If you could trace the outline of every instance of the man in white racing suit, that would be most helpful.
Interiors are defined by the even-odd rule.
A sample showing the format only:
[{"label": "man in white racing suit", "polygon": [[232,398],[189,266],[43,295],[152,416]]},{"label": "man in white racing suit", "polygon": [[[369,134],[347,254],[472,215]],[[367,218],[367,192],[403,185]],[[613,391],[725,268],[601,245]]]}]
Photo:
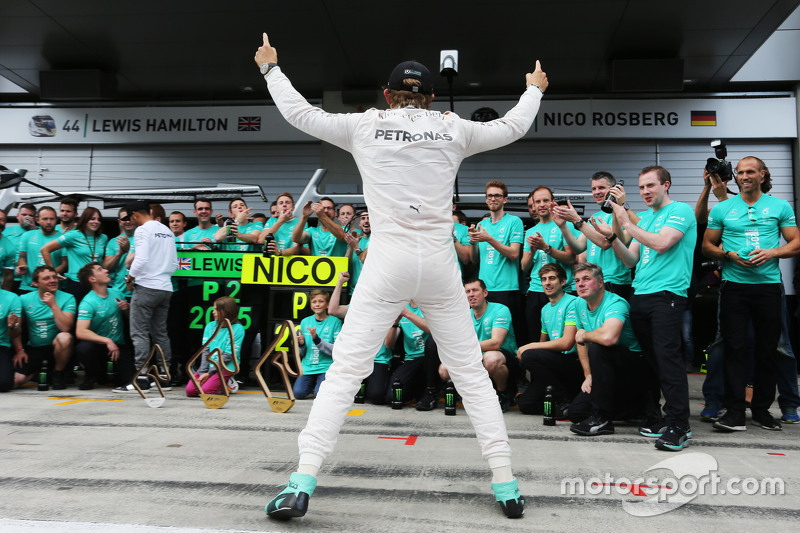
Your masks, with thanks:
[{"label": "man in white racing suit", "polygon": [[535,71],[525,75],[526,88],[518,104],[503,117],[486,123],[467,121],[451,113],[428,110],[432,99],[432,77],[428,69],[415,61],[403,62],[393,70],[385,94],[390,110],[371,109],[359,114],[332,114],[312,106],[298,93],[277,64],[277,53],[265,35],[255,57],[278,109],[289,123],[306,133],[352,153],[361,174],[365,201],[369,209],[372,228],[369,256],[353,296],[345,323],[333,349],[333,363],[312,407],[306,427],[298,438],[300,456],[298,472],[292,474],[288,486],[265,507],[270,518],[287,519],[304,515],[323,460],[333,452],[340,428],[363,379],[373,371],[373,358],[380,349],[386,333],[411,298],[423,312],[439,350],[439,354],[463,400],[485,458],[493,474],[492,485],[494,496],[510,519],[522,516],[524,503],[511,470],[511,451],[503,417],[488,374],[482,364],[482,355],[463,290],[458,265],[453,260],[452,193],[457,171],[464,157],[509,144],[525,134],[533,122],[548,81],[537,60]]}]

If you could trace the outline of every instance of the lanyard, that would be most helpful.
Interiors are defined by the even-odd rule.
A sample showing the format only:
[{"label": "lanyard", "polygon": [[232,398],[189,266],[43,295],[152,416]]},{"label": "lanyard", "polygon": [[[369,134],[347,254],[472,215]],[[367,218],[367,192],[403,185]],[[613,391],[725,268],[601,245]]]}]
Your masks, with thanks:
[{"label": "lanyard", "polygon": [[97,241],[97,236],[93,234],[93,242],[91,246],[89,243],[88,235],[84,233],[85,241],[86,239],[87,248],[89,248],[91,254],[91,258],[90,262],[94,262],[95,260],[95,252]]}]

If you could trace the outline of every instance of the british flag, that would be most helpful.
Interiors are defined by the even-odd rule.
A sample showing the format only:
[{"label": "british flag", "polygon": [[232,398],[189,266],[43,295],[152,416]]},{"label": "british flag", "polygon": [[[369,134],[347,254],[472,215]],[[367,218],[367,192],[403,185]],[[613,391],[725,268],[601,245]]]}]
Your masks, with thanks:
[{"label": "british flag", "polygon": [[181,270],[192,270],[192,266],[191,259],[185,258],[179,258],[178,263],[178,269]]},{"label": "british flag", "polygon": [[261,116],[247,116],[241,117],[241,115],[238,119],[238,131],[261,131]]}]

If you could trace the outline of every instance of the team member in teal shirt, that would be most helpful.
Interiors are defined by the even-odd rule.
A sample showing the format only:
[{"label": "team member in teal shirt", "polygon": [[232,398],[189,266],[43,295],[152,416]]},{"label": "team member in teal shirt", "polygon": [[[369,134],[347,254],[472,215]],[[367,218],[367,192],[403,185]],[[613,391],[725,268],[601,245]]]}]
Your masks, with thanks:
[{"label": "team member in teal shirt", "polygon": [[579,391],[584,378],[581,365],[578,359],[575,338],[577,329],[575,309],[577,298],[564,292],[567,275],[563,268],[558,263],[547,263],[537,273],[549,302],[542,310],[539,340],[520,347],[517,352],[522,369],[530,371],[531,383],[525,392],[516,398],[520,411],[525,414],[542,414],[543,401],[548,386],[552,386],[553,406],[563,406],[569,403]]},{"label": "team member in teal shirt", "polygon": [[[14,287],[22,281],[20,275],[15,273],[15,269],[18,261],[18,254],[21,237],[26,233],[36,229],[36,210],[34,204],[26,203],[20,206],[18,210],[17,217],[18,225],[8,226],[3,232],[3,237],[7,242],[7,248],[5,258],[2,266],[9,269],[9,275],[13,275]],[[10,282],[6,282],[6,287],[11,289]]]},{"label": "team member in teal shirt", "polygon": [[[633,283],[634,295],[631,300],[631,315],[634,329],[649,363],[647,419],[640,429],[641,436],[656,437],[655,447],[668,451],[679,451],[685,447],[690,437],[688,384],[682,350],[681,331],[683,316],[688,304],[687,293],[691,277],[693,253],[697,237],[696,222],[693,209],[686,204],[672,201],[669,196],[671,176],[665,168],[656,165],[645,167],[639,175],[639,192],[649,209],[642,214],[638,224],[634,223],[623,206],[613,204],[614,215],[621,226],[634,239],[628,248],[619,240],[612,227],[602,221],[592,220],[592,224],[612,245],[614,251],[627,267],[637,267]],[[666,419],[662,421],[660,404],[661,392],[664,396]]]},{"label": "team member in teal shirt", "polygon": [[346,233],[345,238],[348,244],[348,250],[347,254],[351,259],[351,279],[349,283],[351,296],[354,291],[368,254],[368,248],[371,236],[371,228],[368,210],[364,209],[359,213],[359,225],[361,230],[359,235],[354,235],[351,233]]},{"label": "team member in teal shirt", "polygon": [[55,229],[61,233],[65,233],[74,229],[77,223],[78,215],[78,201],[73,198],[67,197],[63,197],[59,207],[59,222]]},{"label": "team member in teal shirt", "polygon": [[[745,402],[747,335],[748,325],[752,324],[755,335],[755,380],[751,409],[753,424],[768,430],[781,430],[781,425],[770,415],[769,408],[774,401],[777,375],[777,347],[781,332],[782,292],[779,260],[800,254],[800,237],[793,210],[787,202],[765,194],[772,188],[769,171],[761,159],[749,155],[739,162],[735,173],[741,194],[718,204],[710,211],[703,243],[703,253],[712,259],[724,261],[722,274],[723,284],[720,290],[720,331],[725,344],[724,370],[725,380],[724,404],[728,411],[713,424],[715,428],[725,431],[745,431]],[[780,246],[781,235],[788,242]]]},{"label": "team member in teal shirt", "polygon": [[[6,227],[7,215],[5,211],[0,210],[0,267],[5,269],[10,266],[8,262],[13,260],[13,256],[17,252],[11,239],[7,238],[4,233]],[[4,279],[6,276],[5,272],[8,272],[9,279],[13,279],[13,272],[9,269],[4,271]],[[11,260],[8,256],[12,256]]]},{"label": "team member in teal shirt", "polygon": [[57,266],[51,257],[51,253],[61,248],[66,249],[68,265],[66,291],[74,296],[79,301],[88,292],[88,288],[79,283],[77,274],[81,267],[91,262],[102,262],[108,238],[102,232],[102,217],[99,210],[93,207],[87,207],[82,214],[75,229],[59,236],[56,240],[49,242],[40,250],[46,266]]},{"label": "team member in teal shirt", "polygon": [[[614,433],[613,420],[640,414],[644,400],[641,375],[643,367],[640,345],[634,333],[630,317],[630,305],[620,296],[605,290],[602,271],[596,264],[582,263],[575,267],[575,278],[579,297],[575,304],[576,333],[575,338],[578,348],[578,354],[585,378],[581,386],[581,392],[569,406],[569,416],[574,422],[570,429],[574,433],[584,436],[594,436]],[[634,409],[633,415],[629,415],[630,409]]]},{"label": "team member in teal shirt", "polygon": [[508,189],[502,181],[492,179],[485,186],[486,204],[490,211],[490,217],[483,220],[476,226],[471,226],[469,230],[470,241],[473,245],[472,261],[479,265],[478,277],[484,281],[489,292],[488,301],[504,304],[513,313],[515,330],[525,339],[526,324],[523,316],[522,297],[519,291],[519,259],[522,246],[524,229],[522,220],[518,217],[505,213],[505,206],[508,200]]},{"label": "team member in teal shirt", "polygon": [[320,386],[325,379],[325,374],[333,361],[331,356],[333,345],[341,329],[342,321],[338,318],[328,314],[328,306],[330,298],[330,293],[320,290],[313,290],[309,296],[309,305],[314,314],[302,320],[298,334],[298,340],[304,353],[302,361],[303,373],[295,382],[293,389],[296,399],[303,399],[318,392]]},{"label": "team member in teal shirt", "polygon": [[[334,220],[335,204],[331,198],[323,197],[317,203],[308,202],[303,207],[300,220],[293,226],[292,241],[303,245],[310,244],[310,255],[315,256],[329,256],[344,257],[348,247],[345,237],[345,232],[339,223]],[[319,223],[317,227],[308,227],[307,222],[312,213],[316,213]]]},{"label": "team member in teal shirt", "polygon": [[472,248],[469,237],[469,229],[466,216],[461,210],[454,210],[453,213],[454,228],[453,232],[454,254],[455,259],[462,273],[462,279],[464,275],[464,269],[469,266],[472,261]]},{"label": "team member in teal shirt", "polygon": [[483,280],[493,297],[492,301],[502,293],[518,293],[519,288],[518,277],[518,260],[523,240],[523,226],[521,218],[505,213],[504,207],[508,200],[508,190],[504,183],[498,180],[492,180],[486,184],[486,201],[491,217],[483,220],[477,226],[473,225],[469,230],[470,239],[474,247],[473,255],[475,260],[479,262],[479,278]]},{"label": "team member in teal shirt", "polygon": [[8,392],[13,388],[24,384],[26,376],[15,371],[14,358],[14,352],[23,351],[21,339],[20,330],[22,312],[20,298],[15,293],[0,289],[0,392]]},{"label": "team member in teal shirt", "polygon": [[[264,244],[267,234],[272,234],[275,239],[268,244],[268,252],[273,255],[308,255],[309,251],[307,247],[292,241],[292,237],[295,226],[301,221],[294,216],[294,201],[292,196],[289,192],[284,192],[279,195],[276,201],[279,211],[279,215],[275,221],[270,220],[258,237],[258,243]],[[303,231],[309,229],[304,224]]]},{"label": "team member in teal shirt", "polygon": [[427,383],[425,360],[425,345],[430,336],[430,332],[422,312],[412,300],[403,310],[388,333],[385,340],[385,346],[390,349],[395,345],[398,336],[401,331],[403,336],[404,359],[402,363],[392,375],[389,381],[390,387],[385,392],[385,403],[392,402],[393,385],[398,381],[402,394],[402,401],[406,402],[413,398],[420,396]]},{"label": "team member in teal shirt", "polygon": [[[596,231],[591,224],[585,223],[569,201],[566,206],[554,206],[554,219],[559,225],[564,238],[575,255],[586,253],[584,262],[596,263],[603,271],[606,289],[629,300],[632,294],[631,278],[631,269],[624,265],[611,248],[604,236]],[[590,181],[593,199],[600,207],[610,195],[614,198],[624,198],[624,191],[610,172],[599,171],[593,174]],[[593,217],[613,226],[613,213],[600,210]],[[635,223],[639,218],[630,211],[630,207],[624,200],[619,202],[628,212],[629,216]],[[570,222],[578,232],[577,236],[565,222]]]},{"label": "team member in teal shirt", "polygon": [[263,229],[263,225],[259,222],[255,222],[249,219],[252,208],[247,207],[246,202],[241,198],[235,198],[229,202],[229,215],[233,221],[229,224],[227,224],[217,230],[214,235],[214,240],[218,243],[227,242],[228,237],[233,237],[235,242],[243,242],[249,244],[230,245],[223,245],[222,249],[230,251],[256,251],[258,237]]},{"label": "team member in teal shirt", "polygon": [[[498,395],[498,399],[503,413],[509,408],[517,391],[517,382],[519,375],[519,365],[516,358],[517,344],[510,310],[505,305],[487,301],[489,293],[484,282],[480,279],[472,279],[465,282],[464,287],[471,311],[472,320],[480,345],[483,356],[483,364],[489,374]],[[450,380],[450,375],[442,365],[439,376],[444,380]]]},{"label": "team member in teal shirt", "polygon": [[[41,248],[49,242],[56,239],[61,235],[57,230],[57,221],[55,209],[49,206],[42,206],[37,213],[37,221],[40,229],[25,232],[20,240],[16,273],[21,276],[20,291],[29,292],[35,290],[31,283],[31,271],[44,263],[41,253]],[[63,269],[61,258],[61,251],[57,250],[52,254],[57,272],[61,273]]]},{"label": "team member in teal shirt", "polygon": [[[127,254],[135,252],[134,236],[135,228],[133,221],[129,219],[126,208],[122,207],[118,213],[118,222],[120,230],[120,234],[115,238],[108,241],[105,252],[105,257],[102,264],[104,268],[108,270],[112,281],[110,286],[120,293],[124,298],[129,300],[132,296],[132,292],[128,287],[126,283],[126,277],[129,271],[126,265]],[[128,218],[128,220],[123,220],[123,218]]]},{"label": "team member in teal shirt", "polygon": [[194,203],[194,208],[193,213],[198,221],[198,226],[186,231],[184,239],[184,243],[191,243],[191,249],[198,250],[210,250],[215,247],[214,236],[218,228],[212,221],[213,209],[211,201],[205,198],[198,198]]},{"label": "team member in teal shirt", "polygon": [[112,362],[115,377],[114,381],[117,386],[130,383],[134,372],[133,358],[125,343],[124,326],[130,306],[121,293],[109,287],[111,280],[108,270],[99,263],[94,262],[83,266],[78,273],[80,281],[91,289],[79,304],[76,326],[76,337],[78,341],[75,347],[75,355],[85,371],[84,380],[78,388],[82,390],[89,390],[94,388],[96,382],[103,380],[108,370],[107,363]]},{"label": "team member in teal shirt", "polygon": [[[531,279],[526,298],[527,337],[533,340],[538,339],[538,335],[541,316],[541,309],[548,303],[548,299],[544,292],[541,281],[536,273],[547,263],[557,263],[565,270],[567,277],[565,291],[575,291],[572,279],[572,266],[575,262],[575,257],[571,249],[567,246],[558,224],[553,219],[552,210],[554,203],[553,193],[548,187],[540,186],[533,190],[528,197],[528,203],[533,205],[540,221],[526,232],[522,258],[521,267],[524,272],[531,272]],[[570,228],[566,230],[574,233],[574,229],[569,224]]]},{"label": "team member in teal shirt", "polygon": [[48,368],[52,370],[52,383],[55,390],[66,389],[66,378],[64,370],[72,354],[72,336],[70,332],[74,324],[76,307],[75,298],[70,294],[58,290],[59,279],[55,269],[47,265],[42,265],[33,270],[32,277],[33,286],[38,290],[26,294],[21,297],[22,311],[27,326],[28,338],[26,349],[17,353],[15,357],[15,365],[21,368],[20,373],[24,375],[26,381],[31,379],[34,373],[39,371],[42,360],[47,359],[49,363]]}]

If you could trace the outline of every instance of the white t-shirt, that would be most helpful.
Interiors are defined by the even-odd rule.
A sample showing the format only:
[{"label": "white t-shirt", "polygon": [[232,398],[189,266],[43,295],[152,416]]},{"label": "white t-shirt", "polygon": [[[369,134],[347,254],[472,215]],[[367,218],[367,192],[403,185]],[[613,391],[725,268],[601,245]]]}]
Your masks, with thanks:
[{"label": "white t-shirt", "polygon": [[168,227],[154,220],[150,220],[143,225],[136,228],[134,235],[134,242],[135,256],[128,273],[135,278],[136,284],[147,288],[172,292],[171,276],[177,270],[178,264],[174,235]]}]

